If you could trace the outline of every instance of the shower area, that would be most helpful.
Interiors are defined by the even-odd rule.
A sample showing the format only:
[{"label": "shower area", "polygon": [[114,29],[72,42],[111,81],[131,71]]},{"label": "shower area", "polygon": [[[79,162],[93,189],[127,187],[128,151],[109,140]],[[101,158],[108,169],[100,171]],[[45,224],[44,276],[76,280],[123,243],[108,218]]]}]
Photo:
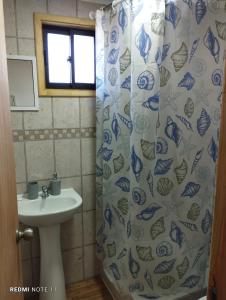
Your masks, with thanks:
[{"label": "shower area", "polygon": [[103,276],[113,289],[117,299],[196,299],[204,295],[207,286],[215,187],[215,175],[218,149],[223,79],[224,51],[226,47],[226,4],[222,1],[192,0],[125,0],[115,2],[96,13],[96,70],[97,97],[96,104],[97,128],[96,169],[97,219],[97,253],[101,266]]}]

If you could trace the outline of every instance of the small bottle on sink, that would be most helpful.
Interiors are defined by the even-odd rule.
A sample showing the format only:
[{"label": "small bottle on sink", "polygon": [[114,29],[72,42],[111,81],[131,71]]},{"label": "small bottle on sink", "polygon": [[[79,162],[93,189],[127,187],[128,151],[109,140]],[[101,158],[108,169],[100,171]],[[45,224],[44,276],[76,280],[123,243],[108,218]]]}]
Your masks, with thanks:
[{"label": "small bottle on sink", "polygon": [[53,174],[53,178],[54,179],[50,180],[50,184],[49,189],[51,195],[59,195],[61,192],[61,181],[62,180],[58,179],[58,176],[56,172]]}]

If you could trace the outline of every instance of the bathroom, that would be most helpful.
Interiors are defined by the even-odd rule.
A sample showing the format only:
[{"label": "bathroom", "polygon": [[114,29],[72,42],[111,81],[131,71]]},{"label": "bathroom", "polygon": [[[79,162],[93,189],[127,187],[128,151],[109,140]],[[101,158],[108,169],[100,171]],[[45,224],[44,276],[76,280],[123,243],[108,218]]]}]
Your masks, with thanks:
[{"label": "bathroom", "polygon": [[[192,299],[196,300],[207,295],[210,261],[221,252],[211,246],[211,226],[214,226],[212,241],[217,240],[215,232],[226,209],[222,203],[223,199],[219,191],[224,190],[216,175],[217,148],[223,165],[224,138],[220,136],[220,117],[223,113],[222,102],[224,51],[226,47],[226,1],[190,0],[125,0],[121,1],[89,0],[3,0],[6,52],[8,60],[29,58],[33,65],[32,84],[35,91],[38,108],[11,108],[10,116],[13,144],[17,195],[26,194],[29,182],[37,182],[40,195],[44,194],[56,171],[61,184],[61,196],[66,189],[72,189],[81,196],[82,203],[74,212],[70,219],[60,225],[59,250],[62,261],[63,279],[68,299],[117,299]],[[96,90],[77,87],[70,92],[44,89],[40,71],[43,59],[39,48],[42,43],[37,26],[48,15],[62,23],[73,24],[95,31],[96,47]],[[10,287],[15,287],[19,284],[27,289],[25,293],[2,291],[0,300],[38,299],[45,300],[65,300],[64,295],[59,298],[60,283],[54,284],[55,292],[31,292],[34,287],[45,288],[40,282],[41,253],[38,227],[20,223],[20,232],[30,227],[34,233],[30,241],[21,239],[19,243],[20,251],[17,261],[22,279],[14,278]],[[44,246],[49,258],[54,256],[54,244],[51,240],[53,235],[48,236]],[[214,287],[209,279],[209,299],[216,299],[213,295]],[[215,211],[219,216],[212,221],[214,199],[218,200]],[[218,169],[218,178],[226,177],[220,165]],[[217,299],[226,300],[226,293],[222,293]],[[18,228],[18,218],[13,224]],[[157,251],[167,251],[165,255]],[[166,238],[165,228],[169,233]]]}]

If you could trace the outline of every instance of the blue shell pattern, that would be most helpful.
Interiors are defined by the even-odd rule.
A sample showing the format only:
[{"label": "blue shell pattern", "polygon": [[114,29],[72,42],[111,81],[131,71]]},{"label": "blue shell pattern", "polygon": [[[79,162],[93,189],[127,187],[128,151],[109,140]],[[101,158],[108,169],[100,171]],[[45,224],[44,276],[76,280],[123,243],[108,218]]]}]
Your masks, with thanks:
[{"label": "blue shell pattern", "polygon": [[[220,28],[225,22],[226,13],[222,10],[213,11],[207,0],[176,0],[156,1],[135,0],[121,2],[112,9],[97,12],[96,21],[96,155],[96,195],[97,253],[110,280],[130,298],[157,299],[169,296],[177,292],[188,293],[204,288],[204,276],[207,266],[212,220],[212,196],[214,189],[214,179],[211,175],[204,181],[199,174],[208,168],[210,174],[214,174],[218,155],[219,139],[218,133],[219,122],[214,112],[220,110],[219,94],[221,95],[223,83],[223,54],[225,47],[224,28]],[[205,72],[196,72],[202,61],[206,67]],[[162,24],[164,24],[164,35],[162,35]],[[179,49],[179,45],[187,46]]]},{"label": "blue shell pattern", "polygon": [[149,55],[149,54],[151,47],[152,44],[150,36],[146,33],[144,26],[143,24],[140,30],[137,35],[136,40],[136,45],[139,50],[140,54],[143,58],[145,63],[147,63]]}]

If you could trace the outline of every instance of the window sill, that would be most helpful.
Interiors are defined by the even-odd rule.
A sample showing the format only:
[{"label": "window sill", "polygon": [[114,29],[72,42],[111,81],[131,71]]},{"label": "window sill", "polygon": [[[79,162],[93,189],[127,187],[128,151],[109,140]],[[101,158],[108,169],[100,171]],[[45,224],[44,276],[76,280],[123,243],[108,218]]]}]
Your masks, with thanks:
[{"label": "window sill", "polygon": [[96,95],[96,91],[94,90],[90,90],[72,89],[49,89],[43,88],[45,89],[39,89],[39,96],[46,97],[53,96],[58,97],[56,96],[73,97],[95,97]]}]

